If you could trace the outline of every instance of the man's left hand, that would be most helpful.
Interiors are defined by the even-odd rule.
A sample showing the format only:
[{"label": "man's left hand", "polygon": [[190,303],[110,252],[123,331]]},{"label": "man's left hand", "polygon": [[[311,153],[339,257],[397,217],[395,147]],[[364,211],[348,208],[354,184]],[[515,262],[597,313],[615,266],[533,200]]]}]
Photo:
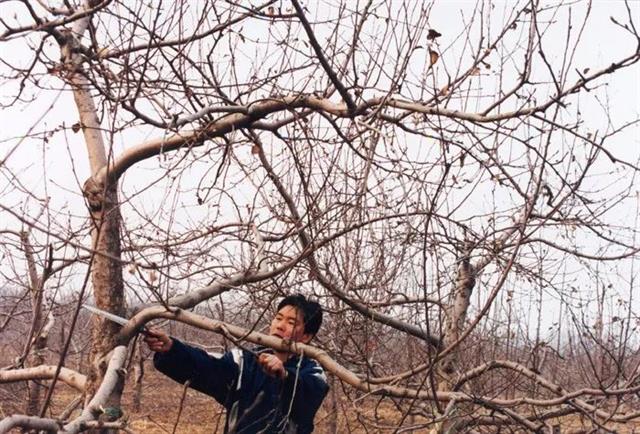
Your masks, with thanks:
[{"label": "man's left hand", "polygon": [[287,373],[284,367],[283,363],[277,356],[272,354],[263,353],[258,356],[258,363],[267,374],[273,377],[278,378],[282,380],[286,378]]}]

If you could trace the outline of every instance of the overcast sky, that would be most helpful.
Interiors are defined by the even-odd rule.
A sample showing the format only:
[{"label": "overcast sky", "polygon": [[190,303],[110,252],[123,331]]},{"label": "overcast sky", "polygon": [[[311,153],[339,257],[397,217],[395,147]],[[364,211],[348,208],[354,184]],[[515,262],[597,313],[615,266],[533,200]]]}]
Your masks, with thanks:
[{"label": "overcast sky", "polygon": [[[56,78],[43,76],[41,83],[50,90],[28,88],[24,95],[29,103],[16,103],[0,111],[0,156],[4,161],[5,167],[0,168],[0,204],[20,212],[26,212],[27,217],[36,218],[38,200],[50,199],[52,217],[66,221],[68,214],[77,216],[77,225],[84,221],[86,212],[79,188],[90,174],[82,133],[74,133],[71,127],[78,119],[71,92]],[[612,0],[594,1],[591,20],[588,27],[584,29],[581,49],[576,52],[574,63],[579,70],[595,70],[605,67],[612,61],[632,52],[635,48],[632,38],[624,37],[624,31],[612,24],[611,16],[619,22],[624,22],[627,13],[624,1]],[[598,82],[608,88],[599,104],[581,104],[583,121],[596,133],[616,127],[640,119],[640,71],[637,65]],[[460,50],[453,36],[459,35],[476,2],[470,1],[443,1],[436,4],[429,19],[429,25],[444,35],[438,41],[446,60],[446,50]],[[617,157],[636,164],[640,161],[640,126],[636,124],[611,140],[609,150]],[[123,187],[126,192],[140,185],[139,179],[152,180],[162,176],[162,172],[153,171],[158,166],[159,158],[154,158],[135,166],[125,177]],[[1,45],[2,58],[14,65],[28,64],[30,47],[38,40],[17,39]],[[159,137],[159,130],[136,128],[114,136],[114,153],[119,153],[124,149],[144,140]],[[563,56],[562,46],[568,15],[557,16],[559,24],[543,39],[551,56]],[[154,208],[168,198],[163,195],[164,187],[161,182],[149,190],[160,193],[139,196],[136,206]],[[3,78],[0,84],[0,100],[4,106],[11,101],[19,82]],[[495,1],[494,13],[498,24],[511,10],[512,3]],[[19,222],[7,216],[0,221],[0,229],[17,229]],[[24,9],[14,2],[0,5],[3,16],[11,16],[12,7],[17,11]],[[636,20],[636,24],[640,24],[640,1],[633,1],[629,3]],[[619,215],[626,219],[631,218],[637,210],[637,204],[626,209]],[[21,187],[32,193],[32,196],[17,191],[12,177],[19,178]],[[184,198],[184,206],[192,207],[195,203],[195,196]],[[479,77],[479,86],[491,86],[491,79]],[[602,166],[603,184],[611,181],[606,178],[608,166]],[[5,78],[11,73],[4,66],[0,66],[0,71]],[[576,6],[573,20],[578,21],[580,8]],[[42,132],[53,131],[44,141]],[[249,192],[245,201],[250,202],[252,198]],[[603,114],[608,110],[610,115],[608,120]],[[192,174],[194,179],[199,179],[199,174]]]}]

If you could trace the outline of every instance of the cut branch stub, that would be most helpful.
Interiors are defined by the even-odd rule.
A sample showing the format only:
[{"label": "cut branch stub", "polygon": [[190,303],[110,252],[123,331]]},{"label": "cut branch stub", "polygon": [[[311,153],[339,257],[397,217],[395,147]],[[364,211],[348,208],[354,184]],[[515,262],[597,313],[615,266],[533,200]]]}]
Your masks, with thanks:
[{"label": "cut branch stub", "polygon": [[[451,302],[448,308],[448,316],[444,339],[445,348],[457,341],[464,327],[470,302],[470,298],[475,284],[475,276],[474,269],[470,262],[470,247],[466,245],[460,259],[454,286],[451,291]],[[441,371],[445,376],[451,375],[455,370],[458,361],[457,350],[442,362]],[[449,390],[448,387],[444,390]]]},{"label": "cut branch stub", "polygon": [[93,177],[89,177],[84,184],[83,189],[83,194],[87,202],[89,208],[92,213],[97,213],[101,212],[105,204],[105,188],[104,183],[99,180]]}]

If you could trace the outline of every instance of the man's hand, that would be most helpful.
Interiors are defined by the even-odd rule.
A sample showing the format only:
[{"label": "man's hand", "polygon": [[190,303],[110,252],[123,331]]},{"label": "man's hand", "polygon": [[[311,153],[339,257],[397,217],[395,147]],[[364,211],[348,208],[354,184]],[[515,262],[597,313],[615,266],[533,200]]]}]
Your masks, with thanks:
[{"label": "man's hand", "polygon": [[145,334],[144,341],[148,346],[151,351],[162,353],[168,352],[171,348],[173,343],[172,339],[161,329],[148,329]]},{"label": "man's hand", "polygon": [[282,380],[286,378],[287,372],[284,367],[283,363],[277,356],[272,354],[263,353],[258,356],[258,362],[262,369],[270,376],[278,378]]}]

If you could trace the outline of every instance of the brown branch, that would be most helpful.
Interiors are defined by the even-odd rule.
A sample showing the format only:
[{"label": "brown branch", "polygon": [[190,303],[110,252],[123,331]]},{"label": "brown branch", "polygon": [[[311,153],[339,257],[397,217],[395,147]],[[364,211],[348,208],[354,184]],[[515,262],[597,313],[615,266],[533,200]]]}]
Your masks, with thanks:
[{"label": "brown branch", "polygon": [[[268,115],[278,112],[302,108],[307,110],[320,111],[339,117],[348,118],[366,114],[372,108],[392,107],[414,113],[419,113],[479,123],[489,123],[529,116],[543,112],[566,96],[577,92],[588,83],[604,75],[610,74],[619,69],[630,66],[640,60],[640,53],[635,53],[617,62],[613,63],[608,67],[580,79],[573,85],[552,97],[545,103],[508,112],[491,115],[463,112],[417,102],[384,97],[374,97],[352,108],[341,104],[337,104],[325,98],[302,94],[264,99],[245,106],[246,113],[235,113],[221,117],[203,128],[195,130],[179,132],[171,136],[152,140],[128,149],[112,163],[101,168],[94,177],[97,183],[104,183],[107,175],[118,178],[131,166],[142,160],[162,153],[182,149],[185,145],[194,146],[202,146],[205,140],[225,135],[231,132],[252,127],[255,122],[264,120]],[[241,109],[235,106],[233,111]]]},{"label": "brown branch", "polygon": [[166,47],[170,47],[187,44],[207,37],[216,33],[222,32],[230,26],[239,22],[249,17],[256,15],[261,9],[265,9],[270,5],[274,4],[277,0],[269,0],[267,2],[221,24],[215,26],[209,30],[173,40],[163,40],[159,42],[144,44],[139,44],[125,49],[117,50],[106,50],[98,54],[98,57],[102,59],[118,57],[138,51],[146,51]]},{"label": "brown branch", "polygon": [[355,114],[356,106],[351,96],[340,80],[328,61],[320,45],[317,40],[300,4],[297,0],[291,0],[300,21],[309,39],[309,41],[320,63],[325,71],[345,102],[348,108],[350,114]]},{"label": "brown branch", "polygon": [[16,28],[11,28],[0,35],[0,41],[4,40],[10,36],[31,31],[39,31],[50,32],[56,28],[68,24],[81,20],[92,15],[96,12],[108,6],[113,0],[105,0],[89,8],[82,8],[76,12],[66,17],[55,20],[45,22],[41,21],[29,26],[25,26]]},{"label": "brown branch", "polygon": [[190,384],[190,380],[188,380],[184,383],[178,410],[178,411],[172,432],[172,434],[175,434],[180,420],[181,415],[183,411],[188,388]]},{"label": "brown branch", "polygon": [[366,317],[417,337],[436,347],[440,347],[440,339],[427,333],[419,327],[400,320],[392,316],[383,314],[370,308],[363,303],[357,301],[347,296],[347,293],[321,272],[314,255],[317,248],[305,230],[302,229],[302,218],[297,210],[294,200],[271,166],[266,156],[261,142],[256,134],[251,131],[250,135],[257,148],[260,161],[268,176],[285,202],[298,231],[298,237],[303,248],[306,253],[305,257],[316,280],[334,295],[357,312]]},{"label": "brown branch", "polygon": [[593,414],[604,419],[614,418],[612,415],[582,400],[576,398],[580,396],[611,396],[632,394],[640,390],[640,386],[620,389],[616,390],[612,389],[608,390],[585,388],[574,391],[568,391],[559,385],[553,383],[543,376],[529,369],[525,366],[519,363],[507,360],[492,360],[464,373],[458,380],[452,389],[454,391],[459,390],[463,384],[492,370],[499,369],[507,369],[512,370],[532,380],[546,389],[559,396],[555,402],[558,404],[568,402],[578,410],[584,413]]}]

